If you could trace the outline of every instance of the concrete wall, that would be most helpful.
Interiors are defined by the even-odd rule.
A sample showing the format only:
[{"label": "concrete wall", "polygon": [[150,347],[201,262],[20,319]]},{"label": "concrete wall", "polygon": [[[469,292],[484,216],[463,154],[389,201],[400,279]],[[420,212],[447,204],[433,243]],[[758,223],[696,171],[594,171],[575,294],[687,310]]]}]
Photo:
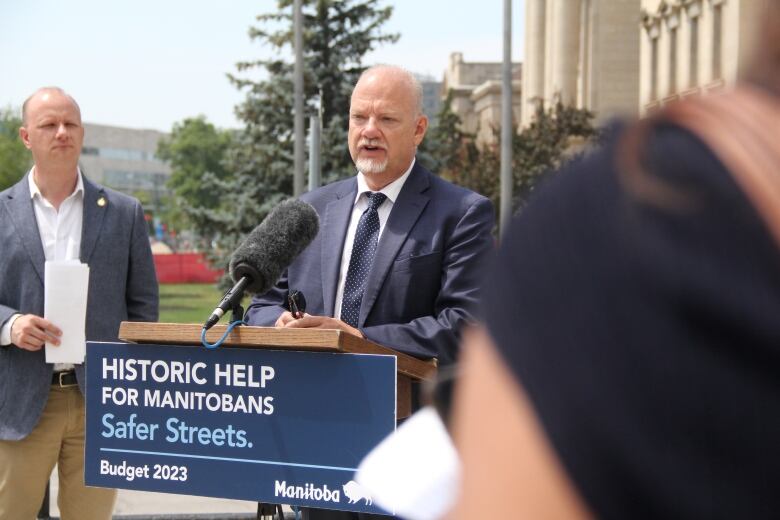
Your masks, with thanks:
[{"label": "concrete wall", "polygon": [[617,116],[635,115],[639,94],[639,38],[637,27],[639,4],[638,0],[591,0],[583,11],[585,17],[589,19],[585,26],[590,34],[584,39],[590,45],[580,56],[586,58],[582,66],[583,72],[580,79],[580,102],[578,106],[595,111],[598,123]]},{"label": "concrete wall", "polygon": [[[463,132],[477,134],[477,143],[483,144],[495,141],[493,129],[500,128],[501,116],[501,91],[502,63],[466,62],[461,52],[455,52],[450,55],[450,59],[443,83],[442,95],[446,96],[449,90],[453,95],[451,108],[461,119]],[[521,117],[522,64],[513,62],[513,109],[515,120],[519,122]]]}]

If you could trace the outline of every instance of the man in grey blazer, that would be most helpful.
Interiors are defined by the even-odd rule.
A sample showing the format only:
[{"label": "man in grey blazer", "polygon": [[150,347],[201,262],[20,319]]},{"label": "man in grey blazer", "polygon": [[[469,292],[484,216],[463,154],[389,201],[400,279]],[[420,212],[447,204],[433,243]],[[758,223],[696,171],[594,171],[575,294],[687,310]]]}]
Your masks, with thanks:
[{"label": "man in grey blazer", "polygon": [[158,316],[158,288],[142,208],[137,200],[89,182],[78,169],[84,131],[79,108],[75,100],[60,88],[41,88],[25,101],[20,135],[26,147],[31,150],[35,166],[18,184],[0,193],[0,518],[33,518],[40,505],[51,470],[58,463],[60,481],[58,503],[62,519],[110,519],[116,491],[85,486],[83,477],[84,425],[84,364],[56,365],[46,364],[43,346],[47,340],[58,345],[61,332],[56,323],[44,319],[44,261],[79,260],[90,268],[86,320],[87,340],[116,340],[121,320],[156,321]]}]

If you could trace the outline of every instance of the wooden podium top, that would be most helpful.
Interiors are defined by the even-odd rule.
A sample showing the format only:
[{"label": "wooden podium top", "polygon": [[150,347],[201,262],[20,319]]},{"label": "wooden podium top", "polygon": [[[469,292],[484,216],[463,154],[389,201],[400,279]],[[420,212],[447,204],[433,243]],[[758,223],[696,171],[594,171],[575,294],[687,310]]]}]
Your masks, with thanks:
[{"label": "wooden podium top", "polygon": [[[430,379],[436,374],[436,360],[424,361],[339,330],[331,329],[285,329],[270,327],[240,326],[233,329],[223,343],[223,347],[264,348],[278,350],[296,350],[393,355],[397,357],[398,372],[417,380]],[[200,345],[202,324],[192,324],[135,322],[123,321],[120,326],[118,338],[124,341],[135,343],[152,343],[174,345]],[[206,335],[207,342],[216,342],[225,332],[227,325],[215,325]]]}]

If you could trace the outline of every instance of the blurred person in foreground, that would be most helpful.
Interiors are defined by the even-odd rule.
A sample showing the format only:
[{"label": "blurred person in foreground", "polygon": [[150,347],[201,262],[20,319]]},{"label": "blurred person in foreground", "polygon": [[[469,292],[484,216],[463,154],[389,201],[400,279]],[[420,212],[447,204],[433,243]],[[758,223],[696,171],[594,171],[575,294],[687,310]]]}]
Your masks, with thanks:
[{"label": "blurred person in foreground", "polygon": [[484,302],[485,328],[468,333],[452,419],[455,440],[463,461],[462,494],[450,518],[752,518],[776,518],[780,512],[780,156],[780,1],[770,0],[762,20],[760,41],[746,77],[734,90],[677,104],[623,130],[602,150],[564,170],[542,189],[508,232],[483,293],[511,295]]},{"label": "blurred person in foreground", "polygon": [[84,133],[79,106],[73,98],[58,87],[37,89],[23,104],[23,125],[19,132],[23,142],[32,153],[34,165],[18,184],[0,193],[0,391],[0,519],[30,519],[37,516],[51,472],[58,464],[59,486],[58,504],[62,520],[110,519],[117,491],[84,486],[85,405],[83,396],[85,377],[84,363],[72,365],[45,363],[44,343],[58,345],[61,332],[57,325],[44,318],[44,265],[46,261],[80,261],[90,268],[86,318],[86,339],[94,341],[116,341],[121,320],[156,321],[158,316],[158,287],[143,212],[139,201],[90,182],[78,168]]}]

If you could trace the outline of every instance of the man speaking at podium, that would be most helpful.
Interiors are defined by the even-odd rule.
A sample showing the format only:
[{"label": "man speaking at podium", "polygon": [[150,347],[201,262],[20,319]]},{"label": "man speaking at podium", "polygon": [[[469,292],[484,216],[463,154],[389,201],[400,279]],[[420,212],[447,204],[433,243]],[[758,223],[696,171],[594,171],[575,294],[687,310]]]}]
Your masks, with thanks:
[{"label": "man speaking at podium", "polygon": [[[481,267],[492,249],[493,207],[487,198],[444,181],[421,166],[415,159],[416,149],[424,137],[429,122],[422,112],[422,88],[410,73],[395,66],[378,66],[365,70],[353,90],[349,116],[349,149],[358,171],[357,176],[319,188],[300,197],[315,208],[321,221],[319,234],[286,271],[271,291],[255,297],[247,318],[250,324],[276,327],[339,329],[422,359],[438,358],[441,365],[455,360],[460,327],[469,320],[477,297]],[[307,302],[307,315],[297,320],[284,307],[289,290],[302,291]]]}]

